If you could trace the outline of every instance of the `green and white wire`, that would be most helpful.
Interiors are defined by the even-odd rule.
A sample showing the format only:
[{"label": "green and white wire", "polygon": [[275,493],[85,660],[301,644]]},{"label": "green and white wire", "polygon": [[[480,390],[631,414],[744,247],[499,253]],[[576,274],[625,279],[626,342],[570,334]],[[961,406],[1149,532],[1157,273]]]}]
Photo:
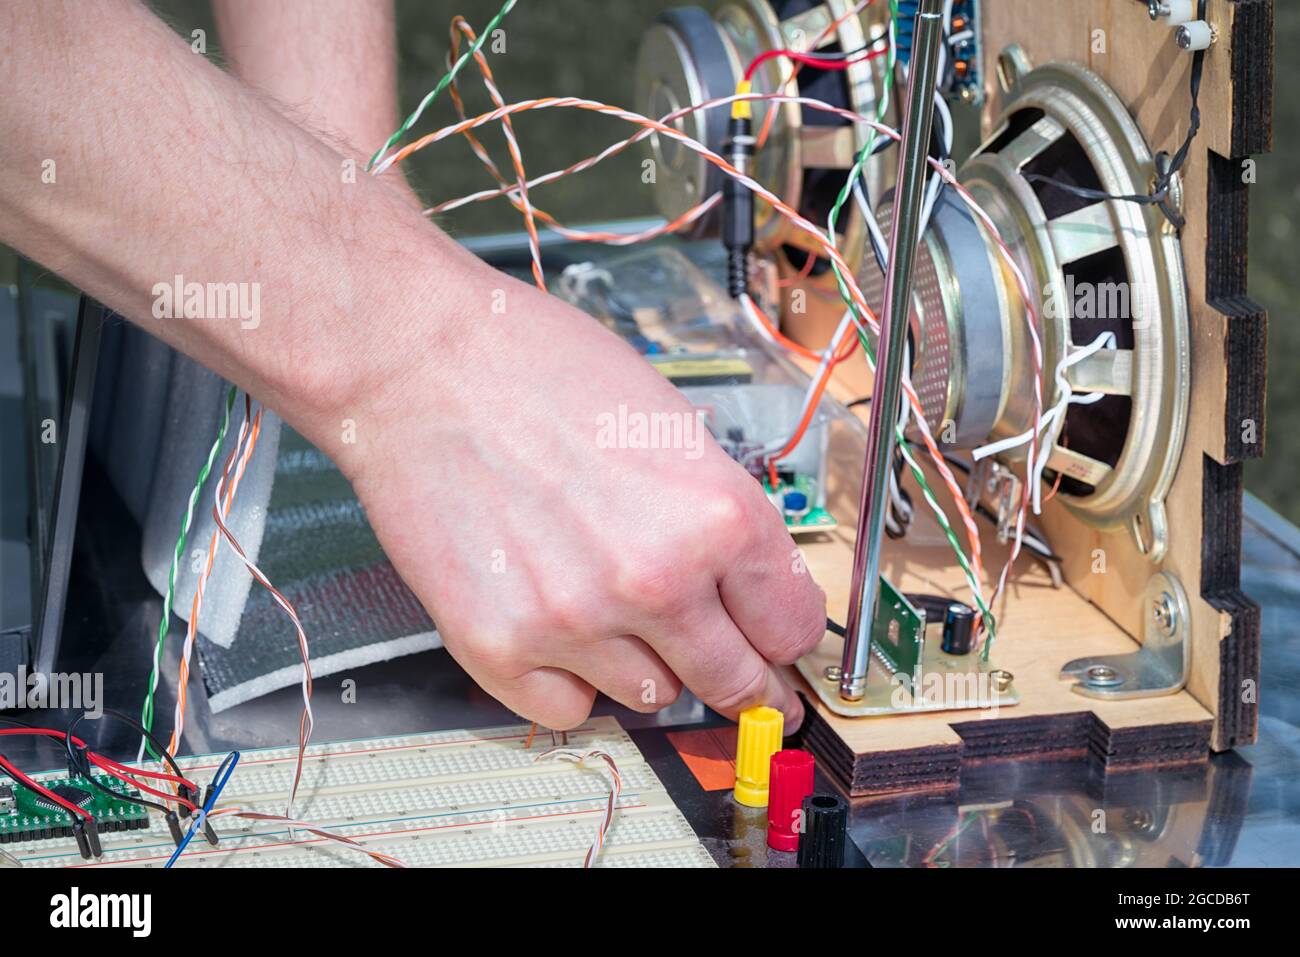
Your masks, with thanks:
[{"label": "green and white wire", "polygon": [[973,597],[983,617],[988,636],[984,644],[983,657],[987,660],[991,645],[996,635],[996,622],[977,585],[975,574],[944,511],[935,498],[921,468],[912,455],[907,441],[900,428],[896,433],[896,443],[907,465],[951,546],[970,585]]},{"label": "green and white wire", "polygon": [[[655,122],[635,112],[581,97],[564,96],[520,101],[440,129],[422,138],[419,145],[427,146],[468,130],[499,121],[503,116],[529,110],[574,108],[590,110],[640,125],[649,125]],[[786,207],[778,197],[751,176],[726,167],[723,159],[693,138],[674,129],[656,126],[659,135],[670,139],[720,165],[724,172],[782,211],[796,227],[810,236],[826,249],[833,264],[847,269],[847,263],[836,262],[843,258],[822,230],[797,212]],[[897,140],[898,132],[868,117],[812,98],[772,94],[738,94],[709,101],[701,107],[714,107],[741,100],[764,100],[802,104],[867,124],[878,132]],[[917,426],[935,462],[935,467],[955,497],[961,501],[965,496],[939,453],[923,416],[917,416]],[[979,549],[980,533],[971,515],[962,515],[973,548]],[[908,381],[903,384],[909,401],[919,410],[919,399]],[[870,349],[855,304],[853,309],[866,352],[870,355]],[[836,274],[841,287],[852,301],[853,293],[847,290],[843,272],[837,269]],[[381,173],[394,162],[398,153],[385,159],[375,171]],[[930,161],[948,181],[953,182],[940,164]],[[974,204],[974,199],[957,187],[967,205]],[[972,584],[978,589],[978,579],[972,579]]]},{"label": "green and white wire", "polygon": [[[227,392],[221,423],[208,455],[199,472],[195,485],[190,494],[169,570],[167,590],[164,597],[148,689],[142,706],[141,724],[151,732],[154,713],[154,700],[160,675],[161,658],[169,626],[178,569],[184,554],[198,499],[224,442],[237,392],[237,388],[231,385]],[[137,756],[137,762],[143,761],[146,748],[155,759],[162,757],[153,753],[153,749],[146,736],[142,736]]]},{"label": "green and white wire", "polygon": [[450,84],[462,68],[480,49],[496,29],[504,18],[516,5],[517,0],[506,0],[495,16],[490,20],[471,45],[456,61],[404,122],[374,154],[367,165],[367,170],[372,170],[419,119],[427,108]]},{"label": "green and white wire", "polygon": [[[988,630],[989,644],[995,635],[995,620],[983,597],[982,587],[942,507],[937,501],[925,475],[912,457],[907,447],[902,424],[895,429],[896,440],[925,500],[943,531],[966,577],[968,586]],[[828,216],[827,237],[832,245],[836,243],[836,226],[840,211],[850,196],[867,160],[871,156],[877,137],[877,129],[872,127]],[[881,94],[877,106],[877,123],[882,123],[888,107],[896,63],[896,40],[894,24],[898,11],[896,0],[891,0],[890,41]],[[863,320],[843,274],[832,258],[831,264],[840,294],[854,319],[861,344],[874,374],[875,358],[863,326]],[[927,212],[932,205],[936,187],[927,199]],[[949,141],[951,137],[950,121],[944,133]],[[917,416],[918,427],[926,428],[923,418]],[[863,210],[864,218],[871,219],[868,210]],[[931,185],[940,182],[937,174]],[[867,224],[867,229],[876,224],[872,221]]]}]

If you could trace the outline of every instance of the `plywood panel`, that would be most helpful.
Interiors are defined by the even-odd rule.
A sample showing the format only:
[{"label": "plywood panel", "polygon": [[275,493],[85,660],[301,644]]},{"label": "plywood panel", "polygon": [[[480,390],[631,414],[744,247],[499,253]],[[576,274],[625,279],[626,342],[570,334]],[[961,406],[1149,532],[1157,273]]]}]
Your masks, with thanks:
[{"label": "plywood panel", "polygon": [[[955,786],[962,761],[1040,754],[1086,753],[1110,768],[1204,760],[1207,748],[1221,749],[1254,740],[1255,700],[1241,694],[1258,683],[1258,609],[1239,589],[1241,458],[1262,453],[1265,316],[1245,295],[1246,202],[1239,174],[1247,154],[1270,148],[1272,35],[1272,0],[1209,0],[1207,17],[1220,37],[1206,55],[1200,102],[1202,124],[1182,173],[1185,223],[1181,235],[1191,317],[1191,407],[1182,461],[1167,502],[1171,528],[1169,555],[1158,567],[1138,552],[1128,531],[1095,529],[1054,501],[1042,519],[1072,587],[1052,589],[1045,573],[1025,558],[996,614],[1001,626],[993,657],[1014,675],[1023,703],[987,718],[956,712],[863,719],[842,719],[818,704],[810,710],[808,742],[853,791],[861,794]],[[1034,65],[1061,60],[1083,64],[1105,79],[1129,108],[1153,150],[1176,150],[1189,128],[1191,54],[1176,48],[1169,26],[1149,21],[1145,5],[1125,0],[1055,3],[1036,0],[999,0],[982,5],[986,133],[1002,109],[993,71],[997,55],[1008,43],[1018,43]],[[1147,610],[1138,601],[1150,576],[1166,569],[1183,581],[1192,607],[1192,675],[1187,689],[1175,696],[1102,703],[1076,695],[1056,675],[1072,657],[1133,651]],[[945,548],[918,509],[917,525],[903,542],[887,542],[883,570],[902,590],[963,594],[962,578]],[[861,463],[836,463],[840,530],[806,547],[809,563],[830,598],[832,614],[843,615],[847,600],[853,515]],[[786,319],[799,339],[823,344],[839,314],[838,298],[824,277],[805,284],[807,309]],[[868,394],[871,377],[855,362],[833,386],[842,398]],[[996,548],[984,562],[993,576],[1001,565]],[[1252,418],[1260,441],[1242,441]]]}]

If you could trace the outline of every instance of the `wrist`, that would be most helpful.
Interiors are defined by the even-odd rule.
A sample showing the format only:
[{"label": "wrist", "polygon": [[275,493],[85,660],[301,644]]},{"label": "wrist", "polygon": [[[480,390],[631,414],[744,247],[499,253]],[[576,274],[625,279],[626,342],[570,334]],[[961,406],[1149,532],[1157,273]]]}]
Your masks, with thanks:
[{"label": "wrist", "polygon": [[431,408],[445,421],[458,421],[468,412],[463,397],[487,346],[484,316],[490,307],[491,289],[512,280],[480,261],[444,235],[424,226],[415,252],[395,254],[393,241],[384,243],[385,252],[348,315],[349,334],[331,351],[314,354],[309,370],[286,370],[294,378],[293,401],[300,406],[301,429],[353,482],[371,467],[401,454],[391,437],[411,434],[405,420],[415,414],[424,420],[411,426],[429,428]]}]

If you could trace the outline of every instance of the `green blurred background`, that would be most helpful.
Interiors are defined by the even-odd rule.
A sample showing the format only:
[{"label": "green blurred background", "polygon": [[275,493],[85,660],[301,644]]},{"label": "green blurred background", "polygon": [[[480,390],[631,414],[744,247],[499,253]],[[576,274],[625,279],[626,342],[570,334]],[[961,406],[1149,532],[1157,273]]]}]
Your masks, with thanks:
[{"label": "green blurred background", "polygon": [[[1275,143],[1273,153],[1259,158],[1257,182],[1251,189],[1250,292],[1269,310],[1269,388],[1266,458],[1247,463],[1247,488],[1296,523],[1300,523],[1300,492],[1291,469],[1300,461],[1300,304],[1300,267],[1295,254],[1300,228],[1300,182],[1289,163],[1300,147],[1300,103],[1292,92],[1300,83],[1300,63],[1285,55],[1300,39],[1300,3],[1278,0],[1276,7]],[[495,75],[507,102],[539,95],[585,95],[611,103],[633,106],[633,70],[641,29],[660,11],[688,0],[522,0],[505,22],[506,53],[491,57]],[[460,12],[478,29],[498,10],[500,0],[398,0],[401,106],[404,114],[414,108],[445,69],[449,21]],[[630,152],[590,171],[541,189],[535,200],[563,220],[576,223],[649,215],[654,213],[649,188],[640,181],[639,153]],[[575,110],[552,110],[518,117],[515,123],[530,173],[541,173],[593,154],[629,132],[623,123]],[[433,202],[494,185],[463,141],[443,143],[415,155],[407,168],[412,181],[425,199]],[[521,221],[509,205],[495,201],[477,204],[441,220],[442,226],[457,235],[518,230]],[[153,7],[187,38],[195,27],[207,30],[209,55],[220,61],[220,51],[207,0],[154,0]],[[456,120],[445,96],[425,113],[418,130],[431,130]],[[464,86],[471,115],[489,109],[491,104],[469,70]],[[483,138],[501,165],[507,162],[499,132],[486,130]]]}]

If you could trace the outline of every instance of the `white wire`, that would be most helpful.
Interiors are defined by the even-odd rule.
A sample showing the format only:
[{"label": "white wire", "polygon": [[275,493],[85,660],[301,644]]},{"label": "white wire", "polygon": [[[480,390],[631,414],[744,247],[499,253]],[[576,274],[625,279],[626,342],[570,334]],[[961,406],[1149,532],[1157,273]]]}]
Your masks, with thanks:
[{"label": "white wire", "polygon": [[868,230],[871,243],[881,263],[888,264],[888,247],[876,216],[870,207],[860,177],[855,179],[852,189],[855,201]]},{"label": "white wire", "polygon": [[365,854],[373,859],[384,859],[392,865],[403,868],[408,867],[401,859],[369,847],[358,841],[311,823],[285,816],[266,813],[242,806],[226,806],[213,809],[212,817],[224,816],[228,815],[255,822],[276,823],[287,824],[290,837],[297,843],[311,843],[312,839],[299,840],[296,836],[296,827],[315,834],[318,838],[336,842],[349,849]]},{"label": "white wire", "polygon": [[[1054,380],[1058,389],[1058,401],[1041,416],[1039,430],[1040,434],[1048,435],[1069,404],[1093,404],[1104,397],[1104,393],[1096,392],[1083,395],[1074,395],[1065,373],[1067,369],[1105,348],[1115,348],[1116,338],[1113,332],[1104,332],[1086,346],[1076,349],[1062,358],[1054,371]],[[1038,451],[1037,460],[1027,465],[1027,479],[1032,483],[1033,503],[1035,514],[1041,513],[1041,477],[1053,445],[1044,441]],[[1023,433],[982,446],[972,451],[972,456],[976,461],[1029,443],[1034,433],[1032,428]]]},{"label": "white wire", "polygon": [[[1115,349],[1117,336],[1112,332],[1104,332],[1087,346],[1070,354],[1058,364],[1054,377],[1060,393],[1058,401],[1046,414],[1055,418],[1063,418],[1067,404],[1092,404],[1104,398],[1104,393],[1096,392],[1081,396],[1074,396],[1065,373],[1066,369],[1105,348]],[[1041,514],[1041,494],[1042,476],[1052,449],[1052,443],[1044,442],[1039,449],[1038,458],[1034,464],[1030,478],[1032,482],[1033,506],[1035,514]]]}]

